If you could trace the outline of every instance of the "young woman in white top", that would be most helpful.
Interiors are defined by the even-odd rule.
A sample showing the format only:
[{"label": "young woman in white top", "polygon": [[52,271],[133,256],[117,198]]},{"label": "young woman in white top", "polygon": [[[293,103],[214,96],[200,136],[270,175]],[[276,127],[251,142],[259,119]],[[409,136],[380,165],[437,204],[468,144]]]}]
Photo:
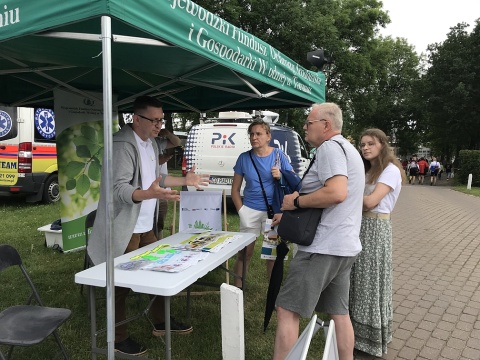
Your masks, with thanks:
[{"label": "young woman in white top", "polygon": [[360,146],[361,154],[364,161],[366,174],[366,182],[364,194],[362,223],[360,237],[363,249],[357,258],[351,273],[350,301],[349,308],[355,335],[355,349],[378,357],[387,352],[387,346],[392,338],[392,324],[393,320],[392,299],[392,230],[390,216],[400,193],[402,182],[407,179],[401,164],[395,157],[389,146],[387,137],[384,132],[378,129],[368,129],[361,135]]}]

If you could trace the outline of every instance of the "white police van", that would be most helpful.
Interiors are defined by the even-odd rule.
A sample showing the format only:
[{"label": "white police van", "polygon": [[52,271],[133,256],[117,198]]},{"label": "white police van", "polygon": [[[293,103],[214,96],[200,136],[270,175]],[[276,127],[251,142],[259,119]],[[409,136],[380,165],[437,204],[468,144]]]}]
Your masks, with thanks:
[{"label": "white police van", "polygon": [[[233,168],[240,154],[251,149],[248,133],[248,127],[255,118],[251,114],[244,112],[220,112],[218,118],[206,119],[201,124],[195,125],[190,129],[184,149],[182,168],[185,172],[195,165],[197,173],[211,174],[211,184],[204,190],[225,190],[226,194],[230,196],[234,173]],[[276,123],[278,119],[278,114],[272,112],[264,111],[257,115],[270,124],[272,137],[270,145],[281,149],[287,156],[295,172],[301,176],[310,162],[306,148],[302,139],[297,132],[290,128]],[[196,191],[195,187],[188,186],[188,191]],[[240,193],[243,194],[243,185]]]}]

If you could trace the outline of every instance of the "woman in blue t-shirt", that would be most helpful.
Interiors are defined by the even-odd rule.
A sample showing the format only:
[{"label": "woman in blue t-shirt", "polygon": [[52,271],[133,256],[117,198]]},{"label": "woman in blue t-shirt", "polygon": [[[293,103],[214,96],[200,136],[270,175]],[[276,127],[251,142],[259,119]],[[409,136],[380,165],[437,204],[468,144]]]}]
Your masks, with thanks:
[{"label": "woman in blue t-shirt", "polygon": [[[274,181],[279,180],[281,176],[280,169],[293,171],[292,167],[284,153],[280,149],[270,146],[271,134],[269,125],[263,121],[255,121],[248,127],[248,132],[252,149],[239,155],[234,168],[234,176],[232,185],[231,196],[240,218],[240,232],[246,232],[255,233],[258,237],[263,231],[268,216],[267,212],[268,208],[262,189],[261,182],[264,189],[268,204],[271,205],[274,191]],[[234,271],[238,276],[242,276],[243,266],[243,251],[240,251],[237,256]],[[246,267],[245,274],[254,251],[255,241],[247,247]],[[270,277],[274,262],[273,260],[266,260],[268,277]],[[237,287],[242,287],[241,278],[237,277],[234,282]],[[242,199],[240,192],[243,181],[245,179],[245,186]],[[260,184],[259,175],[261,179]]]}]

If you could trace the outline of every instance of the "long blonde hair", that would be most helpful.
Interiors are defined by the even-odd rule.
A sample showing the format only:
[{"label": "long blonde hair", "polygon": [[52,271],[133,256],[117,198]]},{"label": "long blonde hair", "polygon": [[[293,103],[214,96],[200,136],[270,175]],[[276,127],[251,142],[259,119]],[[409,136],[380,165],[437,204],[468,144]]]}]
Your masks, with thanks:
[{"label": "long blonde hair", "polygon": [[378,140],[382,146],[380,153],[378,157],[378,162],[375,162],[372,166],[372,163],[364,158],[362,154],[361,154],[367,176],[367,183],[373,184],[377,181],[384,169],[391,163],[392,163],[399,168],[402,178],[402,182],[406,181],[406,176],[401,163],[394,155],[390,148],[387,136],[382,130],[375,128],[365,130],[361,135],[359,143],[361,143],[361,139],[365,136],[370,136]]}]

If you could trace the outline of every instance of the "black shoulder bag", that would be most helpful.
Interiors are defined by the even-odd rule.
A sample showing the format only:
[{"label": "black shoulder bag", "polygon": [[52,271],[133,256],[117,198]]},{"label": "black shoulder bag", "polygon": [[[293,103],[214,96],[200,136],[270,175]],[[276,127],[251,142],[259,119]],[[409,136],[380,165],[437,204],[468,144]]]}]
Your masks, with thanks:
[{"label": "black shoulder bag", "polygon": [[265,190],[264,189],[260,174],[251,154],[251,151],[249,151],[249,153],[250,157],[258,176],[262,191],[262,192],[266,206],[267,206],[267,214],[269,219],[273,219],[274,214],[273,207],[268,202],[268,201]]},{"label": "black shoulder bag", "polygon": [[[298,208],[293,210],[287,210],[283,211],[283,215],[277,230],[278,235],[284,240],[304,246],[308,246],[312,244],[314,238],[319,224],[320,223],[323,210],[322,208]],[[316,159],[316,153],[310,162],[309,166],[303,176],[301,182],[304,179]],[[335,140],[333,140],[341,146],[346,157],[345,151],[341,143]]]}]

